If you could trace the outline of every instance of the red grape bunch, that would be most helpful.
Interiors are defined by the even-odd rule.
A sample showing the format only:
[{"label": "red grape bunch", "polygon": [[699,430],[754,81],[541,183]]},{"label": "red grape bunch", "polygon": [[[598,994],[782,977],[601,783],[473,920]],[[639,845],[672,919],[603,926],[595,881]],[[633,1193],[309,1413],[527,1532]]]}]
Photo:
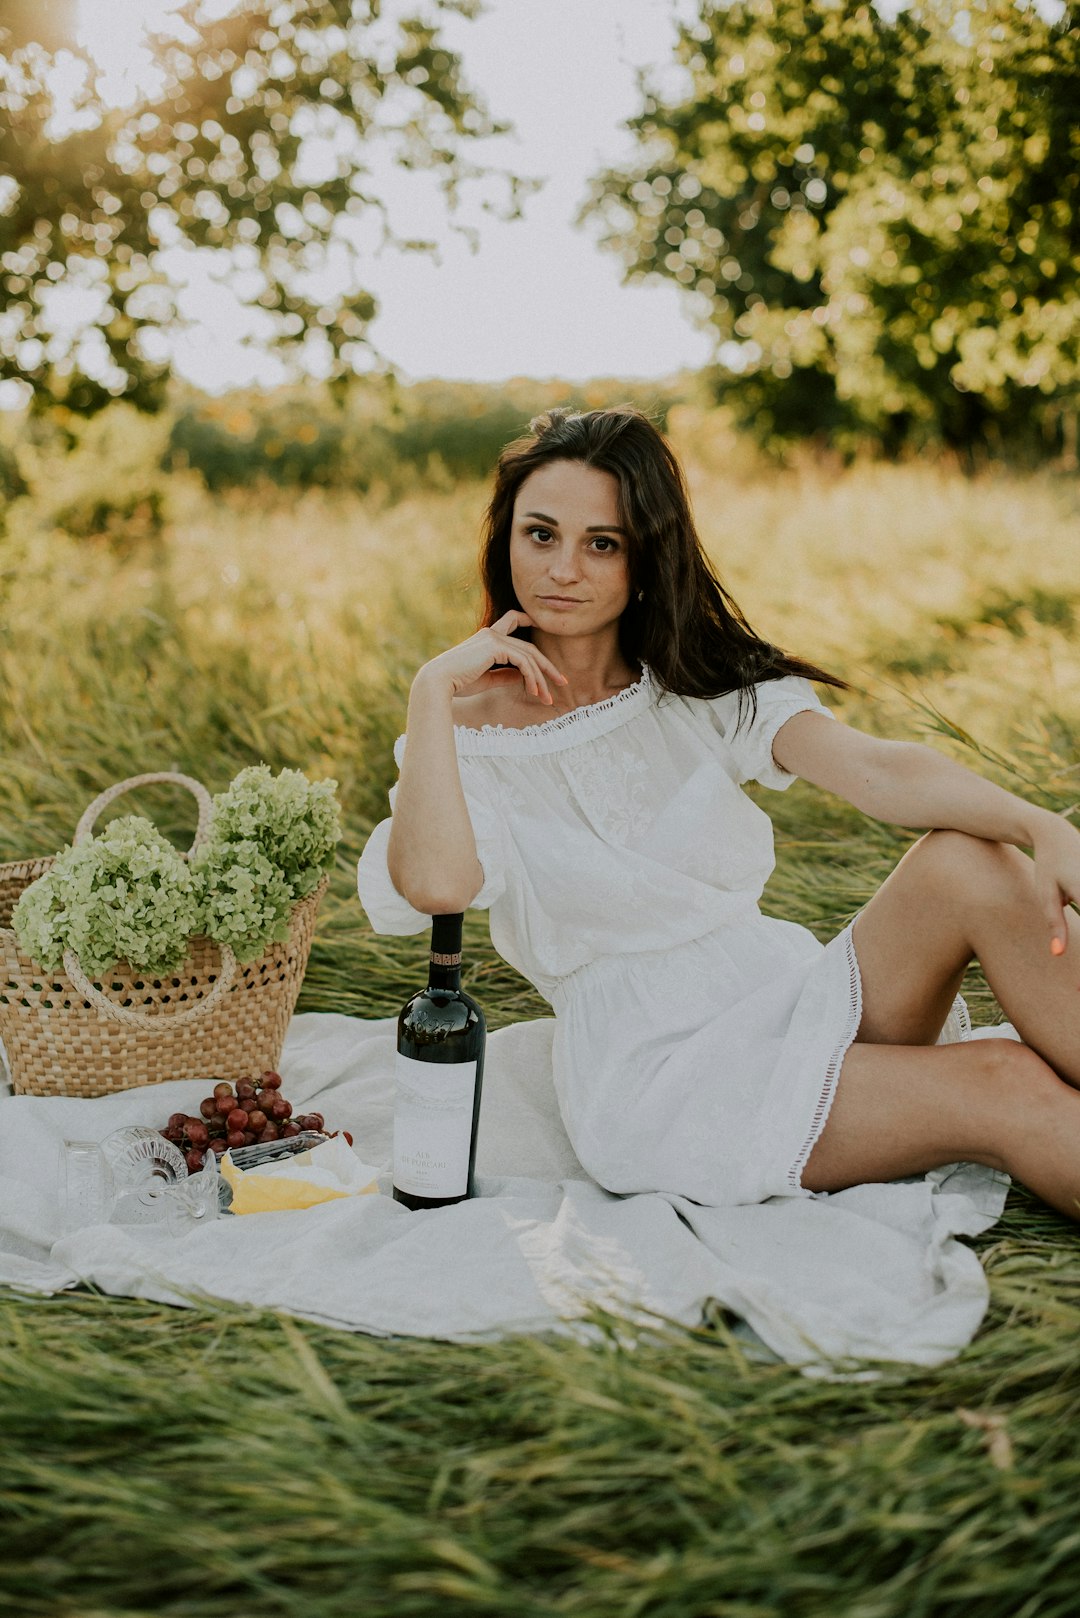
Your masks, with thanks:
[{"label": "red grape bunch", "polygon": [[[281,1095],[282,1076],[273,1071],[266,1071],[258,1081],[238,1080],[236,1086],[224,1081],[215,1084],[213,1094],[201,1102],[198,1117],[178,1112],[171,1115],[166,1127],[158,1132],[182,1150],[190,1173],[202,1170],[208,1151],[220,1158],[227,1150],[294,1137],[305,1130],[324,1131],[324,1119],[321,1113],[294,1114],[292,1104]],[[343,1136],[351,1147],[353,1137],[345,1130]]]}]

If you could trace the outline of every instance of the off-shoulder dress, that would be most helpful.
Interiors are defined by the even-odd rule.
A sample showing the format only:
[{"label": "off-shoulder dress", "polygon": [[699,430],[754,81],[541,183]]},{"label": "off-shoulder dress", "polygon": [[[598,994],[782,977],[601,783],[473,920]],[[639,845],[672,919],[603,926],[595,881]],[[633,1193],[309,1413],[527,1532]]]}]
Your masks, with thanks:
[{"label": "off-shoulder dress", "polygon": [[[454,728],[460,773],[485,880],[473,906],[488,909],[492,945],[554,1007],[553,1078],[566,1130],[584,1168],[612,1193],[668,1192],[711,1206],[815,1195],[802,1184],[802,1171],[828,1116],[845,1055],[861,1017],[861,983],[850,923],[824,944],[802,925],[763,915],[758,902],[775,862],[772,822],[742,787],[748,780],[782,791],[795,779],[772,758],[773,737],[786,720],[804,709],[829,714],[805,678],[784,677],[756,685],[756,716],[740,715],[737,693],[706,700],[661,693],[646,666],[637,682],[610,699],[527,728]],[[357,867],[360,900],[377,934],[405,934],[423,931],[431,921],[399,895],[388,875],[389,818],[375,826]],[[971,1031],[966,1004],[958,995],[937,1043],[968,1039]],[[406,736],[394,746],[400,768]]]}]

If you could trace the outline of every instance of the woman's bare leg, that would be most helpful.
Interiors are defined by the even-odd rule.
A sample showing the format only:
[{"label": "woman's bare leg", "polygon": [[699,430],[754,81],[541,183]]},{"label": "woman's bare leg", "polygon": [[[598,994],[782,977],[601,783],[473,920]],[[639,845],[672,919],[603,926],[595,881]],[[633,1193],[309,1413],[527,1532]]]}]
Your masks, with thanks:
[{"label": "woman's bare leg", "polygon": [[[1046,922],[1034,897],[1031,863],[1018,849],[951,831],[934,831],[915,843],[856,920],[853,935],[862,980],[863,1014],[854,1044],[847,1053],[827,1124],[803,1172],[802,1184],[813,1190],[831,1190],[866,1181],[893,1179],[961,1159],[1004,1168],[1058,1210],[1080,1219],[1080,929],[1068,911],[1069,947],[1062,957],[1051,956]],[[1023,1040],[934,1046],[968,962],[977,955],[995,997]]]},{"label": "woman's bare leg", "polygon": [[917,1175],[947,1163],[966,1160],[1005,1170],[1062,1213],[1080,1222],[1080,1092],[1061,1081],[1035,1052],[1013,1040],[989,1040],[928,1047],[852,1044],[845,1058],[828,1119],[803,1171],[801,1185],[813,1191],[835,1191],[851,1185]]},{"label": "woman's bare leg", "polygon": [[1061,956],[1050,955],[1048,927],[1034,890],[1032,861],[1012,845],[988,841],[955,831],[937,830],[914,843],[854,922],[853,939],[862,977],[863,1013],[857,1041],[884,1044],[930,1044],[937,1038],[970,959],[978,958],[991,990],[1025,1044],[1037,1051],[1062,1079],[1080,1088],[1080,917],[1067,908],[1068,950]]}]

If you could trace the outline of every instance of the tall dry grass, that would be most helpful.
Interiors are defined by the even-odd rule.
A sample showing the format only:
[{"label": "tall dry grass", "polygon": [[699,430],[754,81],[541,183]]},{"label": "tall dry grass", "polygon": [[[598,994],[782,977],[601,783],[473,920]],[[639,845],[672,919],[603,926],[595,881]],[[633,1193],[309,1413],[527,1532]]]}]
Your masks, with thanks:
[{"label": "tall dry grass", "polygon": [[[824,1384],[752,1359],[724,1320],[629,1347],[614,1329],[594,1349],[532,1339],[474,1348],[366,1339],[222,1307],[175,1312],[125,1299],[0,1297],[0,1605],[41,1618],[245,1618],[479,1614],[557,1618],[1071,1618],[1076,1610],[1080,1280],[1075,1228],[1016,1189],[1003,1221],[977,1243],[993,1287],[991,1313],[971,1349],[938,1371],[891,1366],[877,1383]],[[421,661],[474,628],[478,599],[471,566],[485,491],[475,484],[388,501],[337,494],[215,496],[178,475],[169,482],[166,532],[122,544],[64,537],[47,493],[15,503],[0,560],[0,858],[52,851],[67,839],[87,799],[119,776],[178,766],[220,789],[241,766],[261,759],[339,778],[348,827],[300,1007],[388,1015],[417,981],[425,941],[373,937],[353,893],[353,861],[385,804],[410,678]],[[676,412],[672,432],[686,456],[700,526],[724,579],[761,634],[837,670],[857,688],[836,702],[841,718],[884,735],[921,737],[1034,800],[1065,810],[1079,798],[1077,490],[1051,475],[962,477],[939,465],[761,468],[712,416]],[[916,832],[878,823],[801,782],[785,794],[759,793],[776,826],[778,859],[765,907],[830,937],[870,895]],[[483,915],[469,917],[470,975],[495,1024],[548,1009],[490,950]],[[191,829],[190,809],[162,790],[117,808],[146,807],[178,839]],[[1000,1015],[976,971],[965,986],[978,1022]]]}]

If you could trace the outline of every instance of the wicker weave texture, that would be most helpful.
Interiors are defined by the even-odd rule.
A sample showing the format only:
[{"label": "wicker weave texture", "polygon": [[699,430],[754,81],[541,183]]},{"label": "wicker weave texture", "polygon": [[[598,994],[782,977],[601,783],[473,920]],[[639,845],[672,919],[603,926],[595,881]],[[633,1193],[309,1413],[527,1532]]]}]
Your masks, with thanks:
[{"label": "wicker weave texture", "polygon": [[241,968],[219,1007],[206,1016],[169,1027],[176,1011],[209,994],[221,967],[218,948],[205,938],[193,938],[188,959],[174,975],[159,977],[136,973],[122,963],[110,975],[90,980],[111,1001],[147,1012],[145,1024],[137,1029],[110,1020],[81,996],[64,972],[46,973],[20,951],[10,923],[11,911],[23,889],[50,867],[51,859],[0,864],[0,1028],[15,1093],[90,1098],[173,1079],[208,1078],[237,1081],[276,1067],[306,969],[317,911],[329,879],[293,907],[287,943],[271,945],[255,962]]}]

